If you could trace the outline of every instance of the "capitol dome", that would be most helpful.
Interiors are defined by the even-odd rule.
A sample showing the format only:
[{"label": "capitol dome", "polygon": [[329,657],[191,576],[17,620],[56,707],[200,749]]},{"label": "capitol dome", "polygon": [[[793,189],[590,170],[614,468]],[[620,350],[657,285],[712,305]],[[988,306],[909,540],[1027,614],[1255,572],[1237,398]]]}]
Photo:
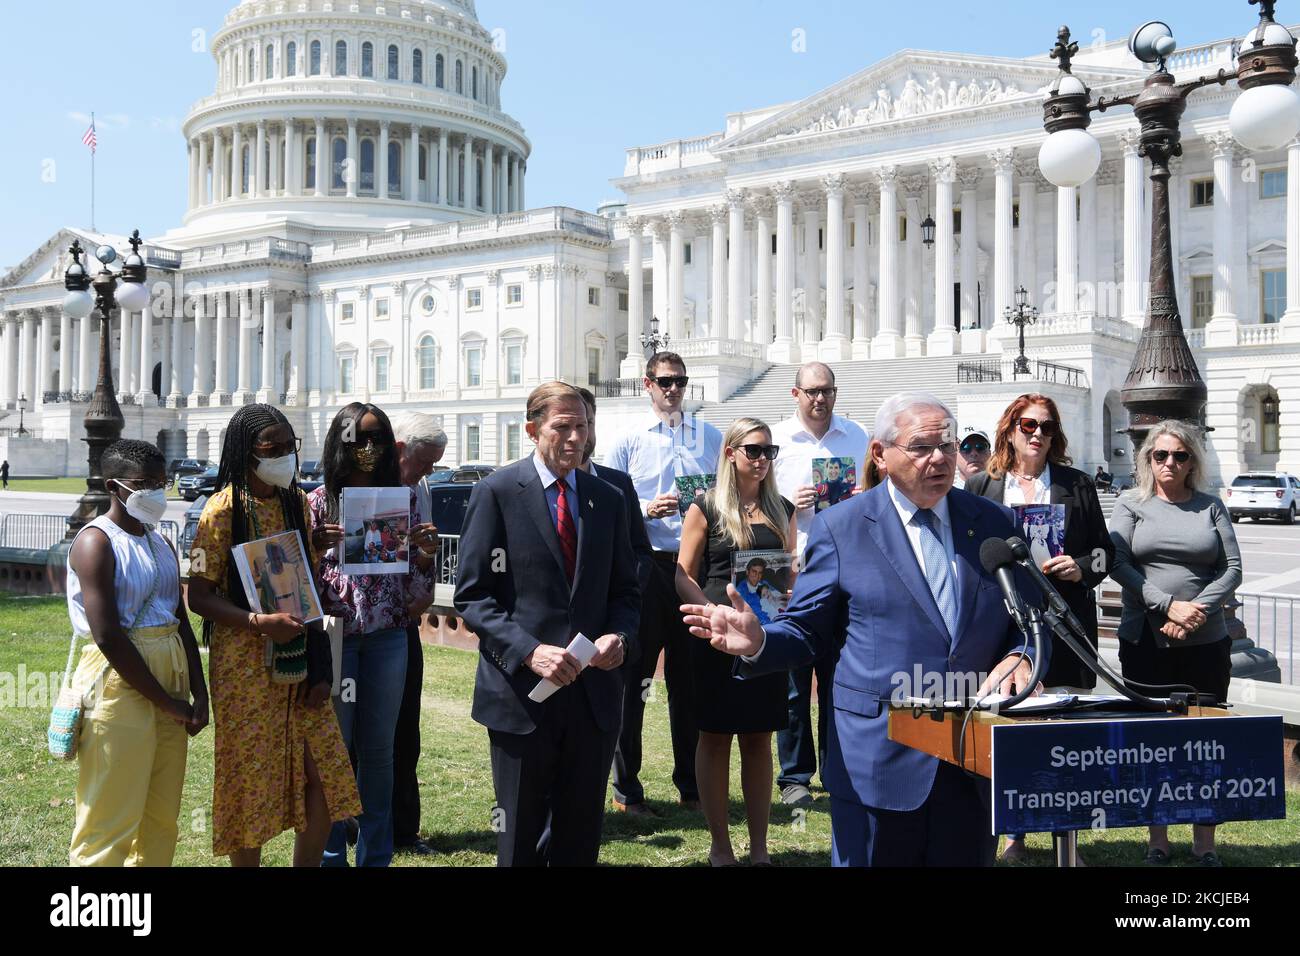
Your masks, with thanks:
[{"label": "capitol dome", "polygon": [[308,222],[317,230],[377,230],[408,222],[427,223],[524,210],[524,178],[531,146],[521,125],[502,110],[500,94],[508,66],[489,32],[479,23],[473,0],[243,0],[227,15],[210,48],[217,66],[216,92],[193,105],[184,125],[190,160],[189,206],[184,232],[194,235],[237,234],[275,222]]}]

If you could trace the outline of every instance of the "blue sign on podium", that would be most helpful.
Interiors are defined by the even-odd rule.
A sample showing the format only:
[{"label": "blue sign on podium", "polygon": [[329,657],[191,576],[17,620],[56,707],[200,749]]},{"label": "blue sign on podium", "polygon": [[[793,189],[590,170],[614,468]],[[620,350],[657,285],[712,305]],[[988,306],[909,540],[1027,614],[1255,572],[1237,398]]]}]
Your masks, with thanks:
[{"label": "blue sign on podium", "polygon": [[1022,833],[1285,818],[1282,717],[1167,717],[1085,720],[1023,721],[992,726],[992,819],[994,833]]}]

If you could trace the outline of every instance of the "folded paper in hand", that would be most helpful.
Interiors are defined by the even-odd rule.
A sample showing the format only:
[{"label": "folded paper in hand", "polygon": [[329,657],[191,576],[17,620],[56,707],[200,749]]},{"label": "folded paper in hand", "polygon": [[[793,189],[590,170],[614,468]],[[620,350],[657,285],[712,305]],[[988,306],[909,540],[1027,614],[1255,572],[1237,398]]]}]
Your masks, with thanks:
[{"label": "folded paper in hand", "polygon": [[[596,645],[583,635],[579,633],[565,650],[578,661],[581,670],[586,668],[598,652]],[[547,679],[542,679],[529,695],[530,700],[537,703],[543,703],[561,687]]]}]

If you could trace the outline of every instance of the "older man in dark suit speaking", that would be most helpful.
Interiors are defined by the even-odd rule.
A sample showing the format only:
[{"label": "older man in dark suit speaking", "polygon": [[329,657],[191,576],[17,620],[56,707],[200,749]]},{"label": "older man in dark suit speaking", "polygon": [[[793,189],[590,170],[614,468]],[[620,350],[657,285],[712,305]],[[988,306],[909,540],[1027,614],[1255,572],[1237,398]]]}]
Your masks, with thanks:
[{"label": "older man in dark suit speaking", "polygon": [[1016,531],[1009,508],[952,488],[957,450],[954,416],[937,398],[923,394],[902,394],[886,400],[878,415],[869,454],[887,481],[821,514],[812,523],[803,567],[787,610],[764,629],[734,587],[728,589],[732,606],[684,606],[691,633],[744,660],[740,676],[798,668],[843,642],[830,693],[833,712],[823,778],[832,798],[832,862],[838,866],[990,865],[993,860],[987,781],[974,780],[958,768],[888,739],[888,703],[892,697],[924,693],[904,685],[917,668],[947,685],[1008,692],[1027,683],[1032,667],[995,579],[980,567],[979,548],[988,537],[1006,538]]},{"label": "older man in dark suit speaking", "polygon": [[[586,407],[577,389],[554,381],[537,388],[528,398],[526,432],[536,445],[535,454],[490,474],[472,492],[462,534],[455,605],[481,644],[471,716],[488,728],[496,801],[491,822],[498,833],[498,865],[595,865],[600,844],[605,793],[621,718],[625,659],[634,659],[640,602],[636,562],[629,540],[625,504],[619,490],[579,470],[587,441]],[[595,643],[596,653],[585,669],[566,649],[578,633]],[[560,688],[541,704],[528,697],[543,679]],[[549,819],[551,835],[538,846]]]}]

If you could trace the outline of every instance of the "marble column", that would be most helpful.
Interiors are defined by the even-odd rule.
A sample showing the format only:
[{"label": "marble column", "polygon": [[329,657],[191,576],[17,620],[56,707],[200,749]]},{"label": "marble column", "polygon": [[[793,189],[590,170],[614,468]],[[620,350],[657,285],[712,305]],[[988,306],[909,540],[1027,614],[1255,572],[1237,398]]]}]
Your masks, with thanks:
[{"label": "marble column", "polygon": [[218,203],[224,201],[226,197],[226,180],[229,167],[225,159],[223,131],[219,128],[212,133],[213,142],[212,163],[211,203]]},{"label": "marble column", "polygon": [[135,387],[138,403],[145,408],[154,401],[152,386],[153,356],[152,348],[153,314],[151,307],[147,307],[139,313],[138,346],[137,362],[138,372]]},{"label": "marble column", "polygon": [[1287,271],[1287,308],[1281,320],[1281,334],[1284,342],[1300,342],[1300,136],[1287,145],[1287,232],[1286,249]]},{"label": "marble column", "polygon": [[307,293],[299,291],[290,292],[291,307],[290,364],[291,381],[285,384],[288,394],[287,404],[295,406],[307,405],[308,397],[307,372],[308,336]]},{"label": "marble column", "polygon": [[436,203],[444,205],[451,205],[448,190],[448,173],[449,167],[448,163],[449,147],[447,129],[439,129],[438,148],[438,166]]},{"label": "marble column", "polygon": [[73,392],[88,395],[93,391],[95,382],[94,377],[97,366],[98,337],[95,333],[99,320],[92,315],[78,320],[79,355],[76,384]]},{"label": "marble column", "polygon": [[652,244],[652,318],[658,318],[661,332],[668,331],[668,256],[669,228],[665,220],[659,219],[651,222]]},{"label": "marble column", "polygon": [[1056,221],[1057,230],[1056,249],[1056,306],[1054,310],[1057,314],[1070,314],[1078,311],[1078,254],[1077,187],[1058,187]]},{"label": "marble column", "polygon": [[956,163],[952,157],[944,157],[930,164],[935,186],[936,200],[934,214],[936,224],[934,253],[935,257],[934,292],[935,300],[934,325],[927,339],[927,355],[953,355],[959,351],[959,342],[954,305],[954,261],[955,239],[953,228],[953,188],[956,178]]},{"label": "marble column", "polygon": [[755,274],[755,312],[754,341],[765,348],[771,344],[773,336],[772,317],[772,241],[775,204],[770,196],[762,195],[754,198],[755,228],[754,232],[755,250],[754,266]]},{"label": "marble column", "polygon": [[243,198],[244,191],[243,187],[244,177],[243,130],[240,125],[235,125],[232,136],[232,169],[230,191],[230,198],[239,199]]},{"label": "marble column", "polygon": [[300,157],[299,132],[296,121],[291,117],[284,120],[282,139],[283,154],[281,183],[277,184],[284,196],[300,196],[297,178],[300,171],[299,155]]},{"label": "marble column", "polygon": [[482,181],[482,204],[484,208],[484,213],[488,215],[494,215],[498,212],[495,202],[495,155],[494,144],[490,141],[485,141]]},{"label": "marble column", "polygon": [[627,334],[628,352],[619,372],[621,378],[638,378],[643,372],[643,364],[640,359],[644,317],[644,264],[643,241],[646,220],[641,217],[631,217],[627,220],[628,236],[628,258],[627,262],[628,290]]},{"label": "marble column", "polygon": [[1123,158],[1124,191],[1123,292],[1123,316],[1126,321],[1139,326],[1145,323],[1145,296],[1146,276],[1142,273],[1145,211],[1145,161],[1139,153],[1140,132],[1136,127],[1119,133],[1119,137]]},{"label": "marble column", "polygon": [[199,159],[199,178],[198,201],[197,205],[206,206],[212,203],[212,186],[209,168],[208,141],[206,135],[200,135],[198,139]]},{"label": "marble column", "polygon": [[870,251],[869,242],[870,231],[869,220],[869,208],[870,194],[865,184],[856,184],[852,188],[854,227],[853,266],[853,319],[851,356],[856,361],[870,358],[870,339],[872,334],[869,262]]},{"label": "marble column", "polygon": [[237,294],[237,368],[236,372],[237,388],[233,398],[233,404],[237,406],[242,404],[253,394],[252,385],[252,354],[253,334],[255,326],[252,316],[250,292],[246,290],[240,290]]},{"label": "marble column", "polygon": [[[1079,311],[1100,312],[1097,297],[1097,203],[1098,176],[1094,175],[1079,187],[1078,274],[1078,291]],[[1174,263],[1177,271],[1178,258],[1175,250]]]},{"label": "marble column", "polygon": [[[422,198],[420,191],[420,178],[421,168],[420,164],[421,128],[415,124],[411,124],[409,131],[407,174],[408,179],[405,190],[405,198],[411,202],[420,202]],[[426,175],[426,182],[429,181]]]},{"label": "marble column", "polygon": [[799,194],[799,200],[802,207],[802,223],[804,239],[804,248],[802,276],[797,280],[804,290],[804,316],[801,330],[796,330],[796,340],[801,341],[802,355],[815,355],[822,336],[823,308],[823,294],[820,241],[819,236],[822,227],[821,206],[822,196],[810,189]]},{"label": "marble column", "polygon": [[1036,262],[1038,247],[1036,237],[1036,221],[1038,186],[1037,181],[1038,166],[1036,157],[1026,157],[1016,162],[1016,172],[1019,176],[1019,217],[1017,261],[1018,265],[1018,283],[1030,293],[1031,301],[1037,303],[1043,301],[1038,287]]},{"label": "marble column", "polygon": [[668,272],[668,321],[667,326],[674,341],[681,343],[686,337],[684,276],[685,217],[681,212],[668,213],[667,220],[670,231],[670,242]]},{"label": "marble column", "polygon": [[1013,201],[1014,150],[1004,148],[991,151],[986,155],[994,174],[994,246],[993,267],[994,273],[991,327],[1005,322],[1005,310],[1014,304],[1015,274],[1014,260]]},{"label": "marble column", "polygon": [[188,206],[191,210],[197,208],[199,202],[198,198],[199,166],[198,145],[196,141],[191,139],[188,145],[189,175]]},{"label": "marble column", "polygon": [[467,135],[464,139],[461,150],[461,172],[460,176],[461,190],[463,195],[462,206],[467,209],[473,210],[475,206],[474,181],[474,139]]},{"label": "marble column", "polygon": [[381,120],[379,142],[377,151],[376,174],[376,196],[380,199],[389,199],[389,154],[390,122]]},{"label": "marble column", "polygon": [[710,262],[711,266],[709,326],[708,337],[721,338],[728,336],[727,307],[727,275],[726,246],[729,211],[727,206],[713,206],[707,211],[711,225],[710,248]]},{"label": "marble column", "polygon": [[194,299],[195,336],[194,349],[194,365],[192,389],[188,403],[190,407],[199,407],[200,399],[207,400],[213,392],[212,370],[212,333],[207,311],[207,298],[200,293]]},{"label": "marble column", "polygon": [[1225,131],[1205,137],[1214,155],[1214,226],[1213,247],[1214,269],[1214,311],[1206,332],[1206,345],[1236,345],[1240,322],[1234,308],[1235,294],[1233,267],[1234,243],[1240,239],[1233,232],[1233,221],[1235,140],[1231,133]]},{"label": "marble column", "polygon": [[905,208],[907,227],[904,248],[904,342],[905,354],[909,357],[921,357],[924,353],[924,340],[922,315],[921,240],[921,225],[922,217],[920,192],[925,184],[922,177],[908,176],[905,182],[906,191]]},{"label": "marble column", "polygon": [[897,166],[889,165],[874,170],[880,185],[879,240],[879,279],[877,288],[879,327],[872,341],[871,359],[895,359],[905,356],[905,344],[902,337],[900,302],[897,283],[898,231],[897,194],[899,172]]},{"label": "marble column", "polygon": [[119,353],[117,391],[120,402],[128,395],[134,395],[134,339],[135,322],[134,314],[120,309]]},{"label": "marble column", "polygon": [[170,357],[168,370],[170,373],[164,382],[166,393],[166,405],[170,408],[178,407],[183,396],[182,387],[182,366],[184,354],[184,321],[185,313],[183,296],[176,296],[173,308],[170,337],[168,342]]},{"label": "marble column", "polygon": [[255,145],[256,155],[254,159],[253,166],[255,180],[251,185],[249,192],[250,198],[260,198],[266,195],[269,184],[267,164],[267,125],[265,120],[260,120],[257,124]]},{"label": "marble column", "polygon": [[825,233],[827,262],[826,271],[826,335],[819,348],[822,361],[845,361],[852,356],[852,347],[845,321],[845,233],[844,198],[847,182],[844,176],[839,174],[826,177],[821,181],[826,193],[827,209]]},{"label": "marble column", "polygon": [[499,213],[506,213],[513,212],[509,202],[509,178],[508,155],[504,146],[498,155],[497,162],[498,166],[496,182],[497,200],[497,209]]},{"label": "marble column", "polygon": [[229,305],[230,292],[222,291],[216,295],[215,360],[215,380],[213,390],[213,404],[219,404],[230,396],[229,355],[230,324]]},{"label": "marble column", "polygon": [[360,175],[358,124],[356,117],[348,117],[347,122],[347,159],[344,169],[344,178],[347,198],[356,198],[358,194]]},{"label": "marble column", "polygon": [[326,196],[330,187],[332,172],[329,159],[330,154],[328,146],[325,122],[324,117],[315,117],[315,175],[314,194],[317,198]]},{"label": "marble column", "polygon": [[798,350],[794,342],[793,317],[793,299],[795,276],[795,257],[793,207],[795,190],[792,181],[782,181],[773,186],[773,194],[776,202],[777,230],[776,275],[775,285],[776,293],[775,313],[776,319],[776,334],[769,351],[769,360],[775,363],[789,363],[798,361]]},{"label": "marble column", "polygon": [[13,372],[17,320],[13,313],[4,313],[0,318],[3,328],[3,338],[0,342],[0,401],[5,409],[13,407],[18,394],[16,377]]},{"label": "marble column", "polygon": [[733,189],[726,192],[728,215],[727,270],[727,311],[726,336],[734,341],[744,341],[747,315],[748,291],[743,282],[744,273],[745,225],[745,190]]},{"label": "marble column", "polygon": [[[265,289],[260,292],[262,311],[261,381],[256,400],[263,403],[279,403],[279,394],[275,388],[276,329],[275,308],[275,292],[271,289]],[[248,334],[250,341],[254,335],[254,330],[250,328]]]},{"label": "marble column", "polygon": [[[978,185],[982,176],[982,170],[977,167],[961,167],[957,173],[961,184],[961,236],[960,259],[961,311],[961,324],[964,334],[967,329],[979,329],[980,348],[974,350],[982,352],[983,332],[979,308],[978,249]],[[963,336],[962,353],[972,351]]]}]

